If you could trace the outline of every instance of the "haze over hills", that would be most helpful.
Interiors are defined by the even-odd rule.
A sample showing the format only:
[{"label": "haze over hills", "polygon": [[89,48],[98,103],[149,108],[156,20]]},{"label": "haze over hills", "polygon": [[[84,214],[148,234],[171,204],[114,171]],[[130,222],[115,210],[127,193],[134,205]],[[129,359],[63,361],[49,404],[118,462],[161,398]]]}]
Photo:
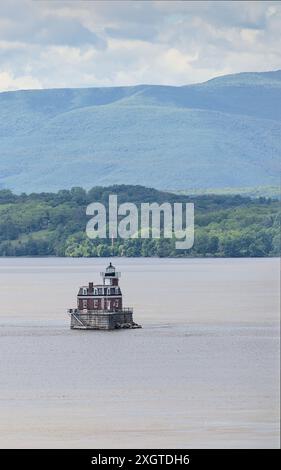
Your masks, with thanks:
[{"label": "haze over hills", "polygon": [[50,191],[77,186],[88,188],[96,185],[125,184],[141,184],[161,189],[245,187],[279,185],[281,143],[281,70],[273,72],[245,73],[216,78],[201,84],[178,87],[168,86],[144,85],[128,87],[34,90],[8,92],[0,93],[0,131],[1,147],[0,170],[0,188],[9,188],[17,192]]}]

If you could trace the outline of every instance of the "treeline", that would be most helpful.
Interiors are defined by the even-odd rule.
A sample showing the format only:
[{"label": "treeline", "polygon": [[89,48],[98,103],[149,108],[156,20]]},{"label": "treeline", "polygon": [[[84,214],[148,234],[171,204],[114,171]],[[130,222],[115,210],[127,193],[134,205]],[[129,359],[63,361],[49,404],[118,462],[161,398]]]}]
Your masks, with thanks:
[{"label": "treeline", "polygon": [[[260,257],[280,255],[280,205],[278,201],[262,197],[255,199],[238,195],[206,195],[196,196],[178,195],[139,186],[120,185],[108,187],[95,187],[88,191],[78,187],[53,193],[39,193],[15,195],[9,190],[0,190],[0,256],[57,256],[86,257],[119,256],[200,257],[208,256],[221,257]],[[85,229],[89,218],[86,214],[86,206],[92,202],[101,202],[107,207],[109,194],[118,194],[118,203],[132,202],[139,206],[142,202],[157,203],[193,202],[195,206],[195,243],[191,250],[175,250],[175,239],[116,239],[112,245],[112,239],[100,239],[90,240],[86,235]]]}]

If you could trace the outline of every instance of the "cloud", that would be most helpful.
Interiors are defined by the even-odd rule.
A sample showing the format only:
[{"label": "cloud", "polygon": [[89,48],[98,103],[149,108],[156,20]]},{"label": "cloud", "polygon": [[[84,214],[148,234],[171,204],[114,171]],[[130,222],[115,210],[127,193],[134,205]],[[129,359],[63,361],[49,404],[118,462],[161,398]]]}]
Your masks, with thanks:
[{"label": "cloud", "polygon": [[96,35],[95,32],[90,30],[81,23],[78,18],[60,15],[59,12],[44,9],[44,3],[35,3],[28,0],[24,0],[17,2],[13,0],[12,4],[13,8],[9,9],[7,8],[2,11],[0,6],[0,40],[17,41],[41,45],[43,47],[49,45],[56,45],[81,46],[94,44],[96,47],[104,44],[104,40]]},{"label": "cloud", "polygon": [[247,71],[260,71],[280,68],[281,48],[280,40],[281,18],[281,1],[254,2],[168,1],[114,1],[93,1],[55,1],[11,0],[0,4],[0,91],[19,88],[101,86],[152,83],[180,85],[206,80],[217,75]]},{"label": "cloud", "polygon": [[13,73],[5,72],[0,73],[0,89],[6,91],[22,89],[38,89],[42,88],[41,84],[37,79],[32,77],[32,76],[27,75],[16,78],[11,74]]}]

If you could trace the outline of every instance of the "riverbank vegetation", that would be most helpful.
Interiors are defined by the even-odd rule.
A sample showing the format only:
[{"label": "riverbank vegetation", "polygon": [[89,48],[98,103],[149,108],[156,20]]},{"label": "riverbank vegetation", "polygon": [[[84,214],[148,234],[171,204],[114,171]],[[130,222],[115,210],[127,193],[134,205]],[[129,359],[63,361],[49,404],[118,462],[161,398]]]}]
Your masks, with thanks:
[{"label": "riverbank vegetation", "polygon": [[[8,190],[0,190],[0,256],[59,256],[82,257],[124,256],[193,257],[263,257],[280,255],[280,201],[262,197],[256,198],[244,197],[240,195],[200,195],[196,196],[180,195],[137,186],[120,185],[108,187],[95,187],[88,191],[78,187],[53,193],[38,193],[17,195]],[[184,203],[192,201],[195,205],[195,242],[191,250],[175,250],[175,239],[143,239],[139,238],[123,240],[100,239],[90,240],[86,235],[86,225],[90,217],[86,215],[86,206],[92,202],[101,202],[107,207],[109,194],[118,194],[118,203],[132,202],[139,206],[142,202],[172,203],[179,202]]]}]

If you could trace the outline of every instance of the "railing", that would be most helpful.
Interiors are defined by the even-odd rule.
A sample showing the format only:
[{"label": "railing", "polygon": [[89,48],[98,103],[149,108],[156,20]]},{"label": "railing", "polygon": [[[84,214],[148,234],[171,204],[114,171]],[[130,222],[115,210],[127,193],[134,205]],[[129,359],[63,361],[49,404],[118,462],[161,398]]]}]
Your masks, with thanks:
[{"label": "railing", "polygon": [[111,310],[105,309],[99,309],[89,310],[85,311],[76,309],[69,309],[67,310],[68,314],[75,316],[82,314],[90,314],[94,313],[98,314],[103,313],[128,313],[133,312],[133,308],[127,307],[128,308],[116,309],[109,309]]},{"label": "railing", "polygon": [[121,276],[121,272],[109,272],[103,271],[105,272],[100,272],[100,275],[103,277],[108,278],[106,277],[111,277],[120,278]]},{"label": "railing", "polygon": [[78,309],[69,309],[68,308],[67,313],[72,314],[79,314],[79,313]]}]

